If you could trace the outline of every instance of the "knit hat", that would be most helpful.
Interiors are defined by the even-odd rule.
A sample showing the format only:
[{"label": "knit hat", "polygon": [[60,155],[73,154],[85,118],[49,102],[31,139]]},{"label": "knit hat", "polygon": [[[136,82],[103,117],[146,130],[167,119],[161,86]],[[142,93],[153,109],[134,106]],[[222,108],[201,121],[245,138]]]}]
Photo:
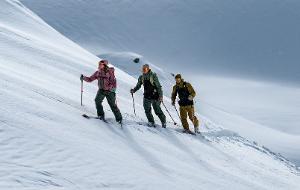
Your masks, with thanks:
[{"label": "knit hat", "polygon": [[107,66],[108,65],[108,61],[106,60],[103,60],[99,61],[99,64],[103,64]]},{"label": "knit hat", "polygon": [[150,68],[149,64],[144,64],[143,67]]},{"label": "knit hat", "polygon": [[181,80],[181,77],[182,79],[181,74],[177,74],[175,77],[175,79],[180,78]]}]

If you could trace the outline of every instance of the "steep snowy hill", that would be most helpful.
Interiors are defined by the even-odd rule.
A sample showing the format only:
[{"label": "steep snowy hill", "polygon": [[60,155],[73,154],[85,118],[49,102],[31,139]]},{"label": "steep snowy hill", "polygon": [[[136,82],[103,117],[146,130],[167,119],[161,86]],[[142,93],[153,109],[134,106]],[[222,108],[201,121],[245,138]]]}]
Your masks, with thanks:
[{"label": "steep snowy hill", "polygon": [[[197,105],[202,114],[229,129],[244,135],[269,147],[273,150],[282,154],[300,166],[300,151],[299,122],[300,114],[299,87],[287,87],[281,84],[269,84],[259,80],[250,80],[222,77],[227,71],[237,77],[246,77],[245,71],[250,72],[252,77],[260,72],[264,77],[277,68],[276,77],[299,78],[298,69],[294,69],[291,74],[287,74],[292,67],[276,68],[295,62],[298,53],[294,60],[285,59],[283,64],[274,64],[288,54],[294,54],[297,48],[288,51],[274,50],[275,47],[279,49],[283,34],[278,38],[274,38],[278,31],[285,30],[284,34],[291,34],[291,38],[298,35],[297,29],[292,30],[291,22],[297,18],[297,1],[284,1],[277,0],[273,2],[265,1],[230,1],[190,0],[186,1],[178,0],[161,0],[160,2],[144,0],[121,0],[115,1],[83,0],[79,1],[69,0],[49,0],[45,1],[29,0],[21,0],[48,23],[60,32],[95,54],[109,59],[127,73],[135,77],[140,73],[140,64],[132,64],[133,57],[142,56],[145,62],[150,62],[166,71],[155,69],[164,81],[163,85],[166,95],[170,96],[170,80],[173,84],[173,78],[169,79],[169,72],[181,72],[187,80],[193,83],[198,92]],[[290,41],[286,38],[284,49],[293,44],[297,44],[298,37]],[[268,33],[270,25],[278,29]],[[269,57],[272,62],[262,61],[265,57]],[[232,65],[233,61],[238,61],[239,65]],[[283,22],[287,28],[278,26]],[[259,52],[256,57],[253,51]],[[275,18],[282,13],[280,19]],[[287,9],[289,14],[283,14]],[[222,73],[211,72],[216,70]],[[266,46],[271,43],[272,47]],[[222,52],[221,57],[217,54]],[[277,54],[273,52],[282,52]]]},{"label": "steep snowy hill", "polygon": [[79,77],[80,73],[88,74],[93,72],[99,59],[61,35],[16,0],[0,1],[0,42],[1,46],[0,63],[0,99],[1,103],[0,116],[0,189],[98,189],[102,188],[125,189],[273,189],[300,189],[300,174],[297,168],[287,160],[265,148],[215,124],[204,118],[202,131],[206,138],[183,134],[169,123],[167,129],[155,128],[148,128],[136,123],[146,121],[141,106],[141,93],[136,94],[138,118],[132,114],[130,95],[127,91],[136,83],[136,79],[119,69],[115,69],[119,84],[118,93],[118,102],[125,119],[125,124],[123,129],[116,125],[106,104],[105,105],[109,124],[96,120],[88,120],[80,116],[85,112],[91,114],[95,113],[93,99],[97,89],[96,84],[84,84],[84,107],[80,107],[80,84]]}]

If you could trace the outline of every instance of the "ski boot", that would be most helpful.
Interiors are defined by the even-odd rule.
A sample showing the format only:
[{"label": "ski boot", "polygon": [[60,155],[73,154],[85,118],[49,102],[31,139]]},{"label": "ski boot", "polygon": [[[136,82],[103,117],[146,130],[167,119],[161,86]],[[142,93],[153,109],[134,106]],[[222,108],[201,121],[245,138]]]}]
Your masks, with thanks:
[{"label": "ski boot", "polygon": [[147,126],[148,124],[148,127],[155,127],[155,123],[153,122],[148,122]]},{"label": "ski boot", "polygon": [[117,120],[117,123],[121,125],[123,124],[123,121],[121,120]]},{"label": "ski boot", "polygon": [[195,135],[196,134],[189,129],[185,129],[184,128],[183,133]]},{"label": "ski boot", "polygon": [[194,126],[194,131],[196,134],[200,134],[199,127],[198,126]]},{"label": "ski boot", "polygon": [[101,120],[105,121],[105,119],[104,115],[96,117]]},{"label": "ski boot", "polygon": [[123,122],[124,121],[120,120],[115,121],[119,124],[122,129],[123,127]]}]

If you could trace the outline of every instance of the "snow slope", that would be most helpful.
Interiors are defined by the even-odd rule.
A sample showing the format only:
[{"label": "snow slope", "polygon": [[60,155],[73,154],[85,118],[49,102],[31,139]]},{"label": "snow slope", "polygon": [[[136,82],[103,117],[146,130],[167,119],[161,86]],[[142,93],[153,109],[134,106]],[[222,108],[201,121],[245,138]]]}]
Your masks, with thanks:
[{"label": "snow slope", "polygon": [[262,144],[276,152],[280,153],[295,163],[300,167],[300,149],[299,120],[300,114],[299,110],[300,102],[298,97],[300,96],[300,89],[293,87],[281,86],[277,84],[268,83],[260,81],[254,81],[237,79],[233,79],[218,77],[200,76],[192,79],[196,82],[194,87],[200,91],[196,105],[200,113],[226,128],[234,131],[247,138],[258,142]]},{"label": "snow slope", "polygon": [[[144,123],[145,119],[141,105],[141,93],[136,94],[138,117],[133,116],[131,106],[131,98],[128,91],[136,82],[135,78],[118,69],[116,71],[119,85],[118,92],[118,103],[125,119],[125,126],[121,130],[110,118],[108,124],[95,120],[87,120],[79,115],[85,112],[91,114],[95,113],[93,101],[97,88],[95,83],[84,85],[84,107],[80,107],[80,84],[79,77],[80,73],[92,73],[96,67],[96,63],[99,59],[61,35],[16,0],[0,1],[0,43],[1,47],[0,62],[0,101],[2,102],[0,110],[0,189],[98,189],[102,188],[121,189],[299,189],[300,174],[294,165],[279,155],[273,153],[267,149],[215,124],[204,118],[202,131],[206,139],[179,133],[170,123],[166,130],[149,128],[137,124],[137,120]],[[105,103],[107,117],[112,118],[112,114]]]},{"label": "snow slope", "polygon": [[[299,99],[300,91],[294,87],[283,87],[279,85],[266,83],[266,82],[206,76],[187,76],[186,80],[191,81],[198,93],[196,100],[196,106],[198,111],[201,115],[206,117],[221,125],[225,128],[236,132],[241,135],[266,146],[283,155],[300,167],[300,139],[298,125],[298,121],[299,109],[297,105],[300,105]],[[137,78],[140,73],[142,63],[147,63],[151,65],[153,69],[159,76],[166,95],[170,97],[171,91],[171,87],[174,83],[173,77],[168,73],[147,61],[140,55],[133,53],[121,53],[113,53],[99,55],[111,61],[124,71]],[[136,57],[141,57],[141,62],[137,64],[132,61]],[[273,92],[271,97],[269,92]],[[269,124],[274,128],[269,128]],[[273,126],[279,126],[277,129]]]},{"label": "snow slope", "polygon": [[[273,50],[263,45],[250,46],[249,52],[239,52],[247,44],[260,44],[271,38],[270,34],[259,43],[259,39],[264,37],[268,30],[262,30],[271,23],[260,22],[261,19],[271,19],[277,22],[293,21],[296,17],[291,18],[285,14],[278,20],[269,15],[282,13],[288,9],[293,12],[287,15],[296,15],[294,7],[290,8],[294,2],[282,2],[278,1],[271,3],[267,1],[250,1],[229,2],[202,0],[190,0],[186,1],[176,0],[161,0],[160,2],[144,0],[123,0],[113,1],[83,0],[79,1],[69,0],[49,0],[45,1],[29,0],[21,0],[29,7],[60,32],[95,54],[109,59],[120,68],[136,78],[140,71],[140,64],[133,64],[132,59],[137,56],[142,57],[142,61],[153,63],[161,68],[165,67],[168,73],[154,67],[163,81],[163,85],[166,95],[170,96],[170,80],[173,84],[173,78],[169,79],[169,72],[179,72],[196,87],[198,93],[197,100],[200,113],[229,129],[244,135],[253,140],[260,142],[273,150],[282,154],[294,162],[300,165],[299,126],[300,111],[299,92],[299,87],[287,87],[281,84],[269,84],[262,81],[257,81],[234,78],[224,78],[219,75],[244,66],[248,60],[254,62],[253,57],[261,60]],[[262,64],[246,69],[254,75],[259,72],[268,75],[269,69],[265,70],[261,67],[267,67],[268,61]],[[239,66],[231,65],[230,52],[235,49],[233,59],[241,58]],[[222,73],[209,72],[209,67],[218,67],[223,68]],[[277,77],[288,75],[286,68],[277,73]],[[256,50],[261,50],[258,56],[252,55],[251,47]],[[255,39],[249,38],[254,28],[257,35]],[[227,49],[219,59],[217,54],[223,48]],[[271,55],[275,67],[282,64],[275,64],[277,55]],[[280,27],[290,33],[294,33],[298,30],[287,31],[291,28]],[[246,77],[241,73],[231,73],[238,77]],[[193,73],[178,68],[193,69]],[[249,53],[253,56],[248,59],[244,57]],[[246,28],[254,25],[258,27],[252,27],[248,31]],[[241,20],[234,15],[241,15]],[[231,39],[240,39],[240,42]],[[295,43],[289,42],[288,46]],[[215,71],[220,69],[210,68]],[[222,35],[220,31],[226,31]],[[274,46],[275,40],[271,40]],[[241,23],[237,27],[236,23]],[[288,60],[283,61],[288,64]]]}]

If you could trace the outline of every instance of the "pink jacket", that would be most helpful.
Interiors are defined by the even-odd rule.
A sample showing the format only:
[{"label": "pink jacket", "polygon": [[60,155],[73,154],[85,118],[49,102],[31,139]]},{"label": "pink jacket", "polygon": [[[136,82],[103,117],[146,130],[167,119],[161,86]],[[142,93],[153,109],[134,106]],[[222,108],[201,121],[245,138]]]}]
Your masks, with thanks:
[{"label": "pink jacket", "polygon": [[114,68],[109,68],[105,71],[106,70],[97,70],[94,74],[89,77],[84,76],[83,79],[83,80],[87,82],[91,82],[97,79],[98,81],[98,85],[99,89],[101,89],[107,91],[115,91],[116,89],[116,79],[114,73]]}]

